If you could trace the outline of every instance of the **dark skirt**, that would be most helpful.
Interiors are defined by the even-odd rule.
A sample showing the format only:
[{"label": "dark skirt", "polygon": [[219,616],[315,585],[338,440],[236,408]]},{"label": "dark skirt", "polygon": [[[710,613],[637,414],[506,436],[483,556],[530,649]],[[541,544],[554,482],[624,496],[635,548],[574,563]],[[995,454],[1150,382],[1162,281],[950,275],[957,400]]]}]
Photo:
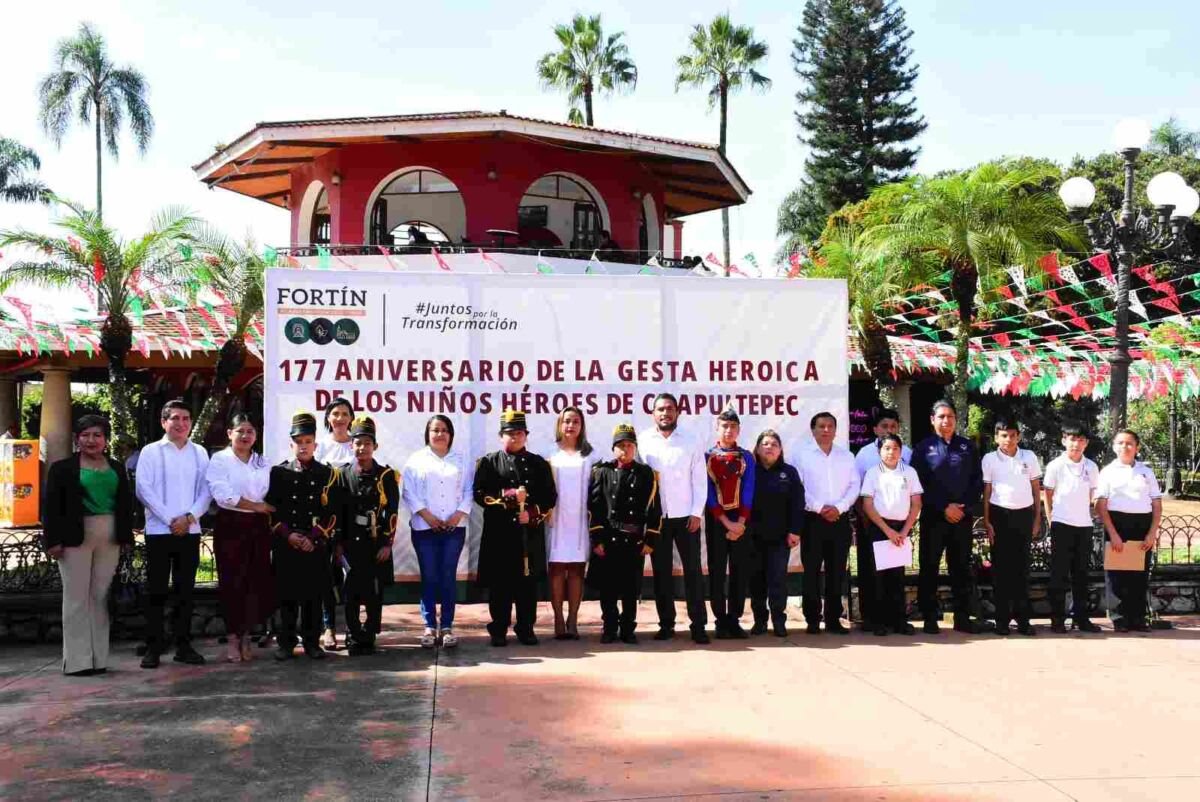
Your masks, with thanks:
[{"label": "dark skirt", "polygon": [[235,512],[221,508],[217,514],[214,535],[214,551],[218,573],[218,588],[227,630],[232,634],[244,634],[267,619],[276,608],[276,588],[271,566],[271,539],[268,518],[265,514]]}]

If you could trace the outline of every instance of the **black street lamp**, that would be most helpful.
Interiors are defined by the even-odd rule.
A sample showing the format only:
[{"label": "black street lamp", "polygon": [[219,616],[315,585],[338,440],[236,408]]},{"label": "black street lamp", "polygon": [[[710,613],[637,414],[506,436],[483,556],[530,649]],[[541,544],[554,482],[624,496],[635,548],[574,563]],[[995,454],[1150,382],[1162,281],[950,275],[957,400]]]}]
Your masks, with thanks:
[{"label": "black street lamp", "polygon": [[1114,130],[1114,141],[1124,161],[1124,193],[1120,213],[1108,212],[1084,219],[1095,198],[1095,188],[1086,177],[1069,178],[1060,188],[1059,195],[1073,218],[1084,222],[1094,253],[1113,253],[1118,266],[1115,325],[1116,348],[1109,360],[1111,367],[1108,426],[1110,433],[1125,427],[1127,415],[1128,378],[1131,359],[1129,353],[1129,316],[1130,274],[1135,260],[1168,261],[1189,259],[1191,255],[1185,232],[1188,221],[1200,206],[1200,195],[1176,173],[1164,172],[1157,175],[1147,185],[1147,197],[1156,210],[1155,215],[1145,215],[1134,206],[1134,168],[1136,157],[1149,141],[1150,127],[1141,120],[1123,120]]}]

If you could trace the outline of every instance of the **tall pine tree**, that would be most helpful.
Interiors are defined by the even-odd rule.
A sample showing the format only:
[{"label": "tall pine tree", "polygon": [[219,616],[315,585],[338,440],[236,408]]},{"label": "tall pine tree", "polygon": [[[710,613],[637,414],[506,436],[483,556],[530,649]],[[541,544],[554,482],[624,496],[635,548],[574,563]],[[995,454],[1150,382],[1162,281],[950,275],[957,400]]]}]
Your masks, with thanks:
[{"label": "tall pine tree", "polygon": [[[803,86],[796,96],[800,108],[795,115],[801,130],[798,138],[812,149],[805,168],[817,206],[829,215],[846,204],[863,200],[875,186],[900,179],[913,167],[920,149],[908,144],[928,127],[911,94],[919,69],[909,64],[911,31],[906,27],[904,11],[895,0],[807,0],[793,48],[793,67]],[[821,229],[824,219],[807,221],[806,230]]]}]

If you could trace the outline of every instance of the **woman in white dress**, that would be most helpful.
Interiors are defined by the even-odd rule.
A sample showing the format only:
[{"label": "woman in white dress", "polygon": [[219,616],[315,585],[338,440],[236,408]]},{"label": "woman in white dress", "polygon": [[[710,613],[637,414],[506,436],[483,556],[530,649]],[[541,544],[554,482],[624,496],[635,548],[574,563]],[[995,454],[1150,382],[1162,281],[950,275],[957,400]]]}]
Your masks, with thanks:
[{"label": "woman in white dress", "polygon": [[[577,617],[583,594],[585,569],[590,549],[588,526],[587,493],[592,467],[602,460],[602,455],[594,452],[586,437],[586,427],[582,411],[576,407],[568,407],[561,412],[556,422],[555,437],[559,448],[548,457],[558,494],[558,501],[551,516],[546,520],[547,554],[556,640],[578,640]],[[567,615],[562,614],[564,600],[568,607]]]}]

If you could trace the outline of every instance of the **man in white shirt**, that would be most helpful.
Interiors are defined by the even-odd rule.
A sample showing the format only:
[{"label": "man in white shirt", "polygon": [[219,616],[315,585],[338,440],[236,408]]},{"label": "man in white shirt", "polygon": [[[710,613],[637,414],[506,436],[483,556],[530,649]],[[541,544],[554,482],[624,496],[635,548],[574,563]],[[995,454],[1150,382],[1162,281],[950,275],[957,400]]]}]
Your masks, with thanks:
[{"label": "man in white shirt", "polygon": [[1031,541],[1041,535],[1041,506],[1037,502],[1041,494],[1041,469],[1035,454],[1019,447],[1020,433],[1017,422],[1000,418],[995,425],[996,450],[985,455],[982,461],[984,523],[992,550],[993,596],[995,608],[995,634],[1002,636],[1010,634],[1010,622],[1015,619],[1019,634],[1031,636],[1037,632],[1030,622],[1028,583]]},{"label": "man in white shirt", "polygon": [[704,451],[698,443],[678,428],[678,403],[672,394],[664,392],[655,397],[653,408],[655,425],[638,434],[639,458],[657,472],[663,517],[662,527],[651,558],[654,577],[654,589],[660,626],[655,640],[668,640],[674,636],[675,614],[675,599],[673,575],[673,543],[679,553],[684,575],[684,587],[692,638],[698,644],[708,644],[710,640],[706,632],[707,618],[703,577],[701,569],[701,522],[707,495],[707,478],[704,462]]},{"label": "man in white shirt", "polygon": [[1067,633],[1065,595],[1069,583],[1072,592],[1072,626],[1082,632],[1100,632],[1101,628],[1088,618],[1088,571],[1093,542],[1092,504],[1099,477],[1099,467],[1084,455],[1089,439],[1086,430],[1079,423],[1067,423],[1063,428],[1062,440],[1064,452],[1048,464],[1043,480],[1046,514],[1050,522],[1051,554],[1051,574],[1049,588],[1051,603],[1052,632]]},{"label": "man in white shirt", "polygon": [[205,663],[204,658],[191,646],[190,629],[192,610],[192,597],[199,560],[200,519],[209,508],[211,497],[206,475],[209,458],[205,448],[188,440],[192,422],[189,407],[179,399],[166,402],[160,416],[165,437],[141,449],[136,480],[136,495],[145,507],[146,574],[148,600],[146,614],[147,650],[141,662],[142,668],[157,668],[164,649],[164,613],[170,583],[176,600],[172,631],[176,649],[174,661],[196,665]]},{"label": "man in white shirt", "polygon": [[[888,435],[900,435],[899,413],[893,409],[883,409],[876,413],[873,422],[874,439],[861,447],[855,457],[855,467],[861,484],[867,472],[880,464],[880,446],[884,437]],[[872,586],[873,544],[869,538],[859,536],[856,541],[858,576],[859,602],[863,631],[872,632],[875,628],[873,605],[875,600]],[[857,532],[864,534],[869,526],[860,501],[857,505],[858,515]],[[901,465],[910,465],[912,451],[904,444],[901,450]]]},{"label": "man in white shirt", "polygon": [[[890,434],[900,435],[900,424],[898,411],[891,409],[882,409],[875,416],[873,423],[873,431],[876,438],[861,447],[855,456],[855,466],[861,482],[867,471],[880,463],[880,457],[879,450],[883,437]],[[912,452],[910,447],[906,445],[902,447],[901,460],[902,465],[910,465]]]},{"label": "man in white shirt", "polygon": [[[837,430],[837,420],[830,412],[821,412],[811,418],[810,427],[814,442],[802,449],[798,467],[805,491],[806,521],[801,546],[804,569],[803,586],[803,606],[809,634],[820,634],[820,621],[824,617],[827,632],[843,635],[850,631],[841,624],[842,590],[851,537],[848,512],[857,500],[860,484],[853,457],[848,450],[833,443]],[[822,617],[820,577],[824,571],[824,613]]]}]

